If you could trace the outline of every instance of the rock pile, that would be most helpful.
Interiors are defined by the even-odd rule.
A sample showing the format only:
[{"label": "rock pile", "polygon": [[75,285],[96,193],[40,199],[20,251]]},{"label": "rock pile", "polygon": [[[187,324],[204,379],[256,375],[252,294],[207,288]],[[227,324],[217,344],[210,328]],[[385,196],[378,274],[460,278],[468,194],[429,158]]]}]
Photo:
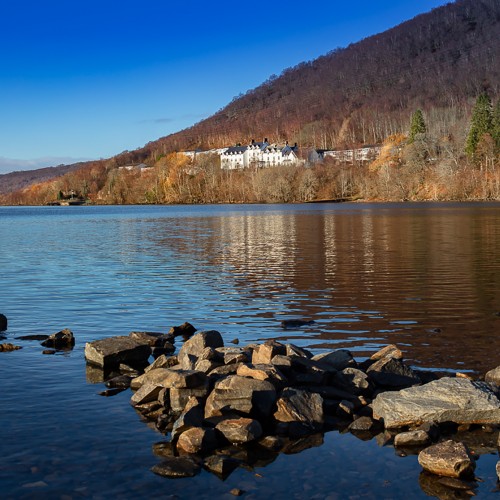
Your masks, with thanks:
[{"label": "rock pile", "polygon": [[[165,459],[152,470],[158,474],[170,477],[192,476],[203,467],[224,478],[243,462],[248,464],[253,456],[267,450],[274,457],[280,452],[289,453],[322,443],[322,432],[329,430],[349,431],[361,438],[378,436],[385,443],[393,441],[396,447],[421,450],[445,435],[443,429],[452,422],[456,431],[459,425],[500,424],[499,388],[494,384],[417,372],[404,363],[401,351],[395,346],[388,346],[359,364],[346,349],[316,355],[295,345],[269,340],[261,344],[226,347],[218,331],[205,331],[188,338],[193,326],[174,327],[168,334],[134,332],[128,337],[109,338],[86,344],[85,351],[87,361],[102,368],[121,371],[134,365],[144,370],[139,376],[122,375],[107,381],[106,385],[121,390],[129,385],[134,392],[130,402],[141,415],[170,439],[155,446],[155,453]],[[474,465],[464,463],[467,450],[454,453],[449,444],[447,450],[431,449],[419,459],[425,470],[444,475],[441,457],[459,456],[458,466],[450,458],[452,477],[470,476]],[[175,357],[173,344],[178,334],[187,338]],[[155,361],[146,366],[149,356],[157,348]]]}]

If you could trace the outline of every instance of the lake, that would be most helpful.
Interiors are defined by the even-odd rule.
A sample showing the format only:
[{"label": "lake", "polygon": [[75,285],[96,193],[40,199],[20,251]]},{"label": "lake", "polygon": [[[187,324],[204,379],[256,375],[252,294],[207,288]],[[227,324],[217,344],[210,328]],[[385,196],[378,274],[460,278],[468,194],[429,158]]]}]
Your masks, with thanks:
[{"label": "lake", "polygon": [[[199,330],[217,329],[227,343],[238,337],[240,345],[273,338],[305,347],[316,353],[346,347],[361,361],[389,342],[397,344],[412,367],[481,375],[500,364],[500,350],[497,343],[500,332],[500,203],[357,204],[77,207],[0,207],[0,311],[10,319],[3,341],[23,346],[22,350],[0,354],[2,455],[0,459],[0,480],[3,498],[233,498],[229,491],[236,487],[246,491],[244,498],[395,498],[427,498],[416,456],[399,457],[391,446],[379,446],[375,440],[364,442],[349,434],[327,433],[300,453],[282,454],[268,465],[257,462],[253,469],[238,469],[224,482],[206,471],[191,479],[167,480],[149,471],[158,461],[150,447],[164,437],[144,423],[129,403],[130,391],[107,398],[97,395],[105,386],[87,379],[84,346],[89,341],[136,331],[165,331],[188,320]],[[37,341],[15,340],[21,335],[52,334],[66,327],[74,331],[76,342],[74,350],[47,356]],[[479,497],[498,496],[494,468],[498,455],[484,455],[478,460]],[[282,319],[312,319],[316,323],[293,330],[282,330]]]}]

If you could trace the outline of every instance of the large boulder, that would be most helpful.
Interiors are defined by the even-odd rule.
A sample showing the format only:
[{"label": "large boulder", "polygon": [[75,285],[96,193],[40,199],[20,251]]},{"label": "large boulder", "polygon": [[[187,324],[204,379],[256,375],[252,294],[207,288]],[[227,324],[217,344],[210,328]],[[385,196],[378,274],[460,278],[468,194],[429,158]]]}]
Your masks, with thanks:
[{"label": "large boulder", "polygon": [[8,321],[6,316],[2,314],[0,314],[0,331],[4,331],[7,330],[8,325]]},{"label": "large boulder", "polygon": [[414,387],[395,392],[386,392],[378,395],[373,402],[373,413],[376,418],[381,418],[387,428],[397,428],[409,425],[417,425],[427,422],[452,422],[460,424],[500,424],[500,402],[489,384],[482,382],[475,382],[461,378],[443,378],[418,387]]},{"label": "large boulder", "polygon": [[500,366],[486,373],[485,377],[485,381],[489,383],[492,383],[498,386],[500,386]]},{"label": "large boulder", "polygon": [[229,412],[237,412],[244,415],[249,415],[259,417],[268,417],[272,412],[276,399],[276,390],[271,382],[252,379],[235,375],[231,375],[216,382],[215,387],[207,399],[205,409],[205,418],[219,416]]},{"label": "large boulder", "polygon": [[179,352],[178,357],[179,363],[184,370],[191,370],[195,368],[197,362],[206,348],[209,347],[215,349],[219,347],[223,347],[223,340],[221,335],[218,331],[212,330],[198,333],[191,338],[186,340]]},{"label": "large boulder", "polygon": [[56,333],[50,335],[46,340],[41,343],[42,346],[48,347],[56,349],[72,349],[75,344],[74,336],[71,330],[67,329],[64,329]]},{"label": "large boulder", "polygon": [[90,363],[105,368],[116,368],[122,363],[134,365],[144,366],[148,364],[148,359],[151,354],[151,348],[146,345],[142,345],[125,336],[117,336],[94,341],[86,344],[85,349],[85,358]]},{"label": "large boulder", "polygon": [[449,440],[429,447],[420,452],[418,456],[418,463],[427,471],[437,475],[456,478],[468,478],[473,477],[476,464],[465,444]]}]

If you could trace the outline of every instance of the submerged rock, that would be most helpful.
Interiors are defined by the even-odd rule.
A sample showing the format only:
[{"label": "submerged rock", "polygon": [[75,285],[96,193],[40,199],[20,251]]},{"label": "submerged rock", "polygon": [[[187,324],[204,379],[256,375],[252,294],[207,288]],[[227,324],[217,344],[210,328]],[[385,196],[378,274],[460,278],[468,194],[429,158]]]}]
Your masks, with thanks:
[{"label": "submerged rock", "polygon": [[315,324],[315,321],[313,320],[289,319],[291,320],[285,320],[281,321],[281,327],[284,329],[290,329],[297,328],[310,325]]},{"label": "submerged rock", "polygon": [[145,366],[151,353],[151,348],[147,345],[142,345],[137,343],[128,337],[124,336],[118,336],[95,341],[86,344],[85,349],[85,357],[88,362],[104,368],[112,367],[116,367],[123,363],[134,365]]},{"label": "submerged rock", "polygon": [[72,331],[68,329],[64,329],[60,331],[49,336],[46,340],[41,343],[42,346],[57,349],[71,349],[75,346],[75,341],[74,336]]},{"label": "submerged rock", "polygon": [[474,471],[476,466],[474,458],[470,454],[466,446],[462,443],[459,443],[449,440],[429,447],[420,452],[418,459],[419,464],[427,471],[437,475],[455,478],[468,478],[473,477]]},{"label": "submerged rock", "polygon": [[177,478],[192,477],[200,473],[201,467],[197,461],[189,457],[173,457],[165,456],[162,462],[152,467],[151,471],[158,475],[171,478]]},{"label": "submerged rock", "polygon": [[0,344],[0,352],[6,352],[18,350],[23,348],[21,346],[17,346],[10,343],[2,343],[4,344]]},{"label": "submerged rock", "polygon": [[38,341],[43,341],[48,339],[49,337],[49,335],[45,335],[41,334],[40,335],[34,334],[36,335],[27,335],[16,337],[16,340]]},{"label": "submerged rock", "polygon": [[376,418],[383,419],[386,428],[396,428],[408,425],[417,425],[427,422],[452,422],[460,424],[500,424],[500,401],[487,383],[458,378],[443,378],[419,387],[414,387],[396,392],[386,392],[378,395],[373,402],[373,411]]}]

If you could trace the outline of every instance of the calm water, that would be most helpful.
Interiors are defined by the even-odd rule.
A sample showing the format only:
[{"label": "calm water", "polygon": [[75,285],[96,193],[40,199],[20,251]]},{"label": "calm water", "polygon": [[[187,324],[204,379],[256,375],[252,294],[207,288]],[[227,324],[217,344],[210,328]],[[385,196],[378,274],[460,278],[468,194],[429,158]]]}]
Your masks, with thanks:
[{"label": "calm water", "polygon": [[[500,326],[500,204],[327,204],[291,206],[114,207],[0,208],[0,310],[10,319],[5,341],[24,346],[20,351],[0,354],[1,428],[0,493],[8,498],[214,498],[234,498],[228,493],[234,486],[247,491],[245,498],[352,498],[424,498],[416,457],[396,457],[393,447],[379,447],[375,441],[362,442],[350,435],[326,433],[323,444],[295,455],[280,455],[272,464],[252,470],[238,469],[224,483],[205,471],[194,479],[169,480],[153,475],[149,469],[158,461],[150,447],[163,437],[145,425],[129,405],[129,391],[109,399],[96,395],[104,386],[87,382],[83,352],[85,342],[138,330],[163,331],[188,320],[199,329],[218,329],[227,342],[237,337],[243,344],[275,337],[318,351],[348,347],[360,360],[389,342],[398,344],[413,367],[482,373],[500,364],[498,341]],[[45,357],[39,342],[14,340],[20,335],[52,333],[70,327],[78,341],[73,352]],[[496,497],[494,465],[499,457],[486,455],[478,461],[479,497]],[[297,330],[281,330],[279,321],[291,318],[315,319],[315,325]]]}]

